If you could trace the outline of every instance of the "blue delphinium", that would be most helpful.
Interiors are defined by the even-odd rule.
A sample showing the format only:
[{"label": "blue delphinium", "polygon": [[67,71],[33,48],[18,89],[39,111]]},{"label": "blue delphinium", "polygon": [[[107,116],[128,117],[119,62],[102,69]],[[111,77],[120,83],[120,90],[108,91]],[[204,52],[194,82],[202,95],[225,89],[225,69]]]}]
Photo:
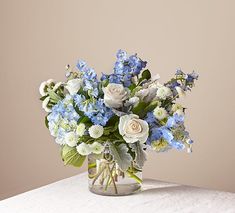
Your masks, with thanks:
[{"label": "blue delphinium", "polygon": [[98,83],[97,75],[94,69],[89,67],[84,60],[79,60],[77,64],[77,67],[80,71],[81,72],[84,85],[83,89],[84,91],[88,91],[88,94],[93,97],[98,97]]},{"label": "blue delphinium", "polygon": [[126,52],[122,50],[119,50],[116,55],[117,57],[117,59],[114,65],[114,73],[110,75],[102,75],[101,80],[109,80],[110,83],[116,83],[120,84],[122,83],[125,87],[129,87],[132,83],[132,77],[139,75],[142,69],[146,67],[147,62],[141,60],[136,54],[129,57],[128,56]]}]

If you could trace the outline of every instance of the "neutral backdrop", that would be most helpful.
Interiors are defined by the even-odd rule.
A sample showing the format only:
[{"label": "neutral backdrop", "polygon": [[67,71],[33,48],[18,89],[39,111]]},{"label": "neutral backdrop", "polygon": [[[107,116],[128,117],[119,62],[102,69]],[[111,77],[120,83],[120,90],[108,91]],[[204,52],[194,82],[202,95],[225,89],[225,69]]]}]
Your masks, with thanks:
[{"label": "neutral backdrop", "polygon": [[148,66],[152,72],[160,74],[162,82],[168,80],[174,73],[177,67],[186,72],[197,71],[200,75],[200,79],[191,93],[182,101],[187,108],[187,127],[195,142],[192,155],[182,152],[171,151],[167,153],[149,153],[148,161],[144,168],[144,177],[148,177],[190,185],[235,192],[235,143],[234,139],[235,105],[234,95],[235,75],[235,1],[223,0],[171,0],[148,0],[144,1],[130,0],[103,0],[95,1],[69,0],[20,0],[0,0],[0,111],[0,199],[14,195],[85,171],[86,165],[80,170],[70,167],[63,166],[59,153],[58,147],[44,125],[44,112],[41,108],[38,89],[41,81],[51,78],[60,81],[64,79],[64,67],[68,64],[75,64],[78,58],[86,60],[98,73],[105,72],[111,72],[117,50],[121,48],[126,50],[130,53],[138,53],[144,59],[148,61]]}]

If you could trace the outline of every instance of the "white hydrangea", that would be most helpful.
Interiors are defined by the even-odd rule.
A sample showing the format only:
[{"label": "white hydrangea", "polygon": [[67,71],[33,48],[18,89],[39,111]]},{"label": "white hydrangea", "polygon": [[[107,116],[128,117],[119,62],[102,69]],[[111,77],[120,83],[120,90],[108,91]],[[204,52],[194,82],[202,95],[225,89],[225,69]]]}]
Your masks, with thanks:
[{"label": "white hydrangea", "polygon": [[183,108],[181,104],[175,103],[174,105],[173,103],[171,110],[172,112],[176,112],[178,110],[183,110]]},{"label": "white hydrangea", "polygon": [[77,138],[78,139],[76,134],[74,133],[76,132],[69,132],[67,133],[66,133],[64,138],[65,142],[68,146],[72,147],[76,146],[77,142]]},{"label": "white hydrangea", "polygon": [[82,136],[84,135],[86,127],[84,123],[80,123],[77,127],[76,130],[76,134],[81,137]]},{"label": "white hydrangea", "polygon": [[103,152],[104,150],[104,146],[101,144],[97,142],[93,142],[95,143],[90,144],[91,152],[95,154],[99,154]]},{"label": "white hydrangea", "polygon": [[89,155],[91,153],[91,149],[89,145],[83,142],[76,147],[78,153],[81,155],[86,156],[84,155]]},{"label": "white hydrangea", "polygon": [[88,129],[90,130],[88,130],[91,137],[96,139],[97,138],[101,137],[103,134],[104,130],[102,126],[98,125],[93,125]]},{"label": "white hydrangea", "polygon": [[154,116],[159,120],[161,120],[167,117],[167,112],[164,108],[160,107],[156,107],[153,112]]},{"label": "white hydrangea", "polygon": [[186,95],[185,92],[181,87],[177,86],[175,88],[180,98],[183,97],[187,96]]},{"label": "white hydrangea", "polygon": [[161,99],[164,100],[169,97],[172,96],[172,92],[171,89],[165,86],[160,86],[162,87],[159,87],[157,91],[156,96]]}]

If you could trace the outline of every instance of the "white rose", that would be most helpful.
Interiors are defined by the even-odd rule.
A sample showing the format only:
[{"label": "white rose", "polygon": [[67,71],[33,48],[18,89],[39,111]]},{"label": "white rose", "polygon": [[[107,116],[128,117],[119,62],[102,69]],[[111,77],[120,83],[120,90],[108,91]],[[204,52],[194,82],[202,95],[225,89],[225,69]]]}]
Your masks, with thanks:
[{"label": "white rose", "polygon": [[170,88],[164,86],[160,86],[162,87],[159,87],[156,94],[158,98],[162,99],[163,100],[164,100],[169,97],[172,96],[172,92]]},{"label": "white rose", "polygon": [[84,155],[89,155],[91,153],[91,149],[89,145],[85,143],[83,143],[79,144],[76,148],[78,153],[81,155],[86,156]]},{"label": "white rose", "polygon": [[164,108],[160,107],[156,107],[153,112],[154,116],[159,120],[161,120],[167,117],[167,112]]},{"label": "white rose", "polygon": [[128,115],[125,115],[120,117],[119,126],[119,132],[123,137],[124,140],[128,143],[133,143],[139,141],[142,143],[146,142],[147,139],[149,134],[149,127],[147,122],[143,120],[139,119],[140,118],[136,115],[132,114]]},{"label": "white rose", "polygon": [[77,127],[76,132],[77,135],[81,137],[82,136],[84,135],[86,126],[85,125],[84,123],[80,123]]},{"label": "white rose", "polygon": [[99,154],[103,152],[104,150],[104,146],[97,142],[95,142],[90,145],[91,151],[92,152],[96,154]]},{"label": "white rose", "polygon": [[123,101],[125,101],[127,99],[128,95],[128,90],[124,88],[122,84],[109,83],[108,86],[103,88],[104,96],[104,102],[106,106],[113,108],[119,108],[123,106]]},{"label": "white rose", "polygon": [[104,130],[102,126],[98,125],[93,125],[88,129],[90,130],[88,130],[91,137],[96,139],[97,138],[101,137],[103,134]]},{"label": "white rose", "polygon": [[63,139],[65,139],[65,143],[69,146],[72,147],[76,146],[77,142],[77,137],[75,133],[73,132],[69,132],[65,134],[65,138]]},{"label": "white rose", "polygon": [[41,83],[39,87],[39,91],[42,97],[43,96],[44,96],[48,94],[46,90],[48,86],[49,87],[51,83],[54,83],[54,80],[52,79],[48,79],[48,80]]},{"label": "white rose", "polygon": [[82,85],[82,79],[76,78],[75,79],[69,80],[66,85],[65,88],[69,91],[70,95],[74,95],[78,92]]},{"label": "white rose", "polygon": [[182,97],[186,97],[184,96],[186,95],[184,90],[180,87],[176,86],[175,88],[180,98]]},{"label": "white rose", "polygon": [[46,97],[43,101],[42,104],[42,108],[47,112],[51,112],[51,110],[52,109],[48,108],[48,104],[50,100],[50,97]]}]

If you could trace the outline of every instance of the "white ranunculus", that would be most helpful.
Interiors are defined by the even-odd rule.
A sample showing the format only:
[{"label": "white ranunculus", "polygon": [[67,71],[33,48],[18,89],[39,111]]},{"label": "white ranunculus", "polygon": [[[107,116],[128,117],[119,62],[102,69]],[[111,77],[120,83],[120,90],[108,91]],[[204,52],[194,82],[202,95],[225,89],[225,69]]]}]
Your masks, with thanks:
[{"label": "white ranunculus", "polygon": [[142,143],[146,142],[147,139],[149,134],[149,127],[147,122],[143,120],[139,119],[139,117],[138,116],[134,114],[129,114],[131,115],[125,115],[120,117],[119,126],[119,132],[123,137],[124,140],[128,143],[133,143],[138,141]]},{"label": "white ranunculus", "polygon": [[47,82],[45,81],[41,83],[39,87],[39,92],[41,96],[45,96],[47,94],[45,90],[45,88],[47,84]]},{"label": "white ranunculus", "polygon": [[39,91],[42,97],[43,96],[44,96],[48,94],[47,92],[47,88],[52,86],[53,85],[49,85],[53,83],[54,85],[54,80],[52,79],[48,79],[47,81],[43,81],[40,85],[39,87]]},{"label": "white ranunculus", "polygon": [[162,87],[159,87],[156,94],[158,98],[162,99],[163,100],[164,100],[169,97],[172,96],[172,92],[171,89],[165,86],[160,86]]},{"label": "white ranunculus", "polygon": [[53,91],[55,91],[64,83],[60,82],[57,82],[53,88]]},{"label": "white ranunculus", "polygon": [[104,146],[97,142],[93,142],[95,143],[90,144],[91,152],[95,154],[99,154],[103,152],[104,150]]},{"label": "white ranunculus", "polygon": [[186,97],[184,96],[186,95],[184,90],[180,87],[176,86],[175,88],[180,98],[182,97]]},{"label": "white ranunculus", "polygon": [[78,139],[76,134],[74,133],[76,132],[69,132],[65,134],[65,139],[64,137],[65,141],[65,142],[68,146],[73,147],[77,145],[77,139]]},{"label": "white ranunculus", "polygon": [[78,153],[81,155],[85,156],[90,154],[91,153],[91,149],[89,145],[85,143],[83,143],[79,144],[76,148]]},{"label": "white ranunculus", "polygon": [[184,116],[185,115],[182,109],[179,109],[175,111],[174,114],[174,115],[177,114],[180,116]]},{"label": "white ranunculus", "polygon": [[84,135],[86,127],[84,123],[80,123],[77,127],[76,132],[77,135],[81,137],[82,136]]},{"label": "white ranunculus", "polygon": [[109,83],[106,88],[105,86],[103,89],[104,95],[104,102],[106,106],[113,108],[119,108],[123,106],[123,101],[125,101],[127,99],[128,95],[128,90],[121,84]]},{"label": "white ranunculus", "polygon": [[172,112],[176,112],[178,110],[183,110],[183,108],[181,104],[175,103],[174,105],[173,103],[171,110]]},{"label": "white ranunculus", "polygon": [[48,104],[50,100],[50,97],[46,97],[43,101],[42,104],[42,108],[47,112],[51,112],[51,110],[52,109],[48,108]]},{"label": "white ranunculus", "polygon": [[161,120],[167,117],[167,112],[164,108],[160,107],[156,107],[153,112],[154,116],[159,120]]},{"label": "white ranunculus", "polygon": [[68,91],[69,91],[70,95],[74,95],[78,92],[82,85],[82,79],[76,78],[74,79],[72,79],[68,81],[65,87]]},{"label": "white ranunculus", "polygon": [[101,137],[103,134],[104,130],[102,126],[98,125],[93,125],[89,128],[88,132],[89,130],[89,134],[92,138],[96,138],[94,139]]}]

